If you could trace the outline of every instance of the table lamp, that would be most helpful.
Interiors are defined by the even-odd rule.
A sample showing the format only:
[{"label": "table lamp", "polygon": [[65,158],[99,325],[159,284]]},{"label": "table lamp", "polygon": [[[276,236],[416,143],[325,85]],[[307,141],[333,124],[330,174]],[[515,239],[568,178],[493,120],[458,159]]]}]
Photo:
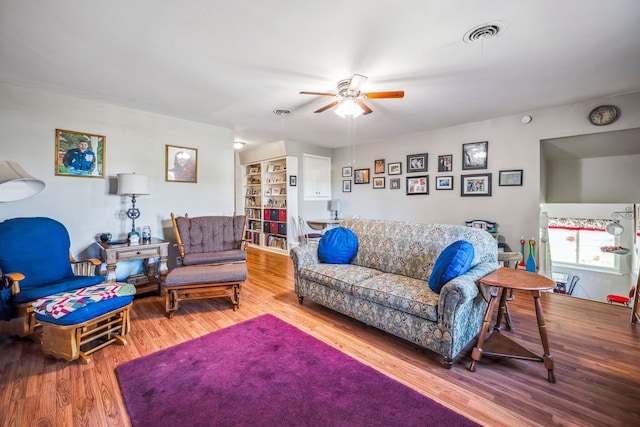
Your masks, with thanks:
[{"label": "table lamp", "polygon": [[121,174],[117,174],[118,186],[118,195],[131,196],[132,207],[126,211],[127,217],[132,220],[132,228],[128,235],[130,239],[133,235],[135,240],[139,240],[139,234],[135,229],[135,219],[140,218],[140,211],[136,207],[136,196],[143,195],[149,195],[149,189],[150,177],[145,175],[138,175],[134,173],[123,173]]},{"label": "table lamp", "polygon": [[341,208],[341,200],[339,199],[331,199],[329,205],[329,210],[333,212],[334,212],[334,220],[338,220],[338,212]]},{"label": "table lamp", "polygon": [[9,202],[21,200],[37,194],[45,188],[45,183],[35,178],[25,171],[18,163],[11,161],[0,161],[0,202]]}]

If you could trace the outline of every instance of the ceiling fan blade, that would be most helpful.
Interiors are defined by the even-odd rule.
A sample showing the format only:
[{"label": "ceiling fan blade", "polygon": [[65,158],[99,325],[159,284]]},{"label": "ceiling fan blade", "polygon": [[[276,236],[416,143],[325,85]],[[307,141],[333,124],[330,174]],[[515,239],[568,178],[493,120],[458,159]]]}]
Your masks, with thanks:
[{"label": "ceiling fan blade", "polygon": [[363,93],[362,96],[368,99],[391,98],[403,98],[404,96],[404,91],[389,91],[387,92],[377,92]]},{"label": "ceiling fan blade", "polygon": [[362,75],[356,74],[355,73],[351,79],[349,86],[348,91],[352,93],[356,93],[359,92],[360,88],[365,81],[366,83],[367,77]]},{"label": "ceiling fan blade", "polygon": [[316,113],[320,113],[326,111],[326,110],[331,108],[337,105],[338,103],[338,101],[335,101],[313,112]]},{"label": "ceiling fan blade", "polygon": [[298,93],[301,94],[315,95],[326,96],[337,96],[334,94],[328,93],[310,92],[306,91],[302,91]]},{"label": "ceiling fan blade", "polygon": [[358,100],[357,103],[360,107],[364,110],[363,115],[366,115],[372,113],[372,110],[365,104],[362,101]]}]

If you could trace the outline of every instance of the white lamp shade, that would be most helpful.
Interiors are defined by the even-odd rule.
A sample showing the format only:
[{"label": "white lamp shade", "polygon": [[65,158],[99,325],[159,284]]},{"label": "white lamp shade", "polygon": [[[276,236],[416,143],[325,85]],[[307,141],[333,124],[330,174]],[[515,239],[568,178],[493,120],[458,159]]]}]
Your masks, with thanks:
[{"label": "white lamp shade", "polygon": [[29,174],[15,162],[11,161],[0,161],[0,202],[8,202],[21,200],[34,195],[45,189],[45,183],[35,178]]},{"label": "white lamp shade", "polygon": [[335,111],[336,114],[343,118],[347,116],[352,116],[354,119],[364,113],[364,111],[354,100],[350,99],[346,99],[341,101],[338,107]]},{"label": "white lamp shade", "polygon": [[118,186],[118,195],[146,195],[150,194],[150,177],[145,175],[140,175],[133,173],[124,173],[120,174],[117,174]]},{"label": "white lamp shade", "polygon": [[334,200],[330,200],[330,211],[339,211],[341,208],[341,200],[339,199],[332,199]]}]

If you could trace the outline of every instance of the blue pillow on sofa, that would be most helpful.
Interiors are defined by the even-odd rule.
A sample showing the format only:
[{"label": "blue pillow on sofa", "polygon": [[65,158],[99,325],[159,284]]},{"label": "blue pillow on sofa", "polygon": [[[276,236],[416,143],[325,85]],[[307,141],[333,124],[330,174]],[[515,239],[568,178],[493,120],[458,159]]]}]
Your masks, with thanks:
[{"label": "blue pillow on sofa", "polygon": [[474,256],[474,247],[469,241],[460,240],[451,244],[441,252],[437,259],[428,282],[429,286],[434,292],[439,293],[444,285],[450,280],[467,272],[471,266]]},{"label": "blue pillow on sofa", "polygon": [[319,241],[318,251],[318,255],[321,262],[333,264],[347,264],[352,260],[356,253],[358,248],[358,241],[356,235],[349,229],[342,227],[339,227],[328,230]]}]

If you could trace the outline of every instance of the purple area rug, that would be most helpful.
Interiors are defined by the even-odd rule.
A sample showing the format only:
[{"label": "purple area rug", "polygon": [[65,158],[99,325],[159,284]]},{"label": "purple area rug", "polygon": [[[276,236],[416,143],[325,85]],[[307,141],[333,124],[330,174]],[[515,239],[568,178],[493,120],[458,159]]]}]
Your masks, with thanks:
[{"label": "purple area rug", "polygon": [[118,366],[116,372],[131,421],[133,426],[350,426],[478,426],[474,422],[367,366],[272,315],[263,315]]}]

